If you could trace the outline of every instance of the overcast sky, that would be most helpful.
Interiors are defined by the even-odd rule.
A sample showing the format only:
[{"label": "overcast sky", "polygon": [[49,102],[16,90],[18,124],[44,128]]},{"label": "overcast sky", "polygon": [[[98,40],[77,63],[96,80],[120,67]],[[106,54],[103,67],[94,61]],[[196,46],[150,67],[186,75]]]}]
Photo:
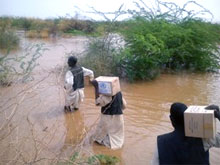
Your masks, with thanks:
[{"label": "overcast sky", "polygon": [[[0,0],[0,16],[19,16],[39,18],[56,18],[61,16],[63,17],[67,16],[74,17],[77,11],[81,15],[89,15],[81,11],[91,11],[91,7],[93,7],[99,11],[106,12],[116,11],[120,6],[122,4],[124,4],[124,9],[130,9],[134,8],[133,0]],[[214,16],[213,21],[220,23],[220,0],[194,0],[198,3],[207,9],[211,11]],[[175,3],[181,6],[188,1],[186,0],[161,0],[164,1],[170,1]],[[143,0],[145,3],[150,5],[153,0]],[[90,17],[97,19],[95,16],[90,15]],[[197,9],[192,6],[190,10]],[[212,18],[209,16],[203,16],[208,18]]]}]

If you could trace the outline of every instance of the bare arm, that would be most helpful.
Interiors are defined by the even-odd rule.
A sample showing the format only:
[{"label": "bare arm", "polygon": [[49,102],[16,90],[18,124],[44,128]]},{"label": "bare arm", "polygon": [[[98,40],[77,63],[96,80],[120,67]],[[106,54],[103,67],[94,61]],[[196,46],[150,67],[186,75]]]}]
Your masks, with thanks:
[{"label": "bare arm", "polygon": [[95,91],[95,98],[96,100],[99,96],[98,87],[98,82],[96,80],[92,80],[91,83],[94,87]]},{"label": "bare arm", "polygon": [[122,104],[123,102],[122,108],[123,110],[126,109],[127,105],[127,103],[125,99],[124,98],[123,96],[122,99]]},{"label": "bare arm", "polygon": [[[218,132],[214,138],[207,139],[203,139],[203,143],[205,151],[206,151],[210,148],[212,147],[216,147],[220,148],[220,133]],[[220,122],[220,114],[219,107],[216,105],[213,104],[208,106],[204,109],[210,110],[214,110],[215,119],[216,117]]]}]

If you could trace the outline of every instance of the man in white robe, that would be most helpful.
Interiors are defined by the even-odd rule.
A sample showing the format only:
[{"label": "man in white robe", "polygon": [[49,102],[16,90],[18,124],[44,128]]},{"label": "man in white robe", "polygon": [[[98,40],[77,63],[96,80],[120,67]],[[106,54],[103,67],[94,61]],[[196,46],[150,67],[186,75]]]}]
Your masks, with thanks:
[{"label": "man in white robe", "polygon": [[93,84],[95,88],[96,98],[96,105],[101,106],[101,113],[100,120],[98,124],[94,135],[93,140],[99,144],[104,145],[112,149],[118,149],[122,147],[124,143],[124,123],[123,110],[125,109],[126,103],[125,99],[123,97],[121,92],[118,92],[116,95],[112,96],[99,95],[98,92],[98,85],[96,80],[93,80],[92,83]]},{"label": "man in white robe", "polygon": [[64,109],[67,111],[71,111],[79,109],[81,101],[82,102],[83,102],[84,96],[84,78],[85,76],[89,76],[91,82],[94,78],[94,74],[92,70],[87,69],[83,67],[80,67],[76,65],[77,61],[77,58],[73,56],[70,56],[68,59],[69,70],[67,72],[65,76],[65,82],[64,87],[66,90],[65,105]]}]

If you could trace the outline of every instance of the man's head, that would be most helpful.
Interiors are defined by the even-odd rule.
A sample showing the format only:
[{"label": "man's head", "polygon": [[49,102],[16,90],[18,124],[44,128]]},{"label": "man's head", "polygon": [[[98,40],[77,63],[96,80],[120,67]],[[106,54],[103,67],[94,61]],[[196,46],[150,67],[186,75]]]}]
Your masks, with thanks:
[{"label": "man's head", "polygon": [[172,124],[175,127],[173,128],[181,127],[179,128],[184,128],[184,112],[187,108],[188,107],[184,104],[179,102],[175,102],[177,103],[173,103],[171,106],[170,111],[170,117]]},{"label": "man's head", "polygon": [[69,67],[74,67],[75,66],[77,62],[77,58],[74,56],[70,56],[68,59],[68,63]]}]

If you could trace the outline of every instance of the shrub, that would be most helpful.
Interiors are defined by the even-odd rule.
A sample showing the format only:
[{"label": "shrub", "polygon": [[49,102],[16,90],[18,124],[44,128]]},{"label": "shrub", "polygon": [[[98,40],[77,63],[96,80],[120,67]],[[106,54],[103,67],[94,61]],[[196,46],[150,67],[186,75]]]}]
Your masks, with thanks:
[{"label": "shrub", "polygon": [[37,38],[38,36],[38,32],[35,30],[30,30],[25,33],[25,37],[32,38]]},{"label": "shrub", "polygon": [[[218,37],[218,29],[210,23],[197,18],[194,18],[189,15],[183,18],[178,18],[176,15],[164,14],[155,15],[152,11],[146,11],[142,8],[140,13],[135,12],[135,17],[129,21],[125,22],[124,27],[121,31],[125,38],[126,44],[126,49],[123,50],[120,55],[120,64],[126,75],[130,80],[145,79],[153,79],[159,74],[161,69],[203,71],[214,71],[219,68],[219,61],[220,54],[218,46],[220,37]],[[179,12],[183,10],[176,6],[176,10],[170,9],[169,13],[174,11]]]},{"label": "shrub", "polygon": [[7,30],[4,31],[0,29],[0,49],[12,49],[18,47],[19,43],[19,39],[18,37],[13,31],[9,30],[5,31]]},{"label": "shrub", "polygon": [[80,63],[83,66],[85,66],[93,70],[96,76],[104,75],[107,76],[120,75],[120,70],[118,70],[118,62],[119,56],[118,58],[118,53],[124,45],[122,37],[116,34],[107,34],[103,37],[95,38],[93,38],[90,40],[88,48],[84,56],[81,56]]},{"label": "shrub", "polygon": [[85,164],[94,165],[98,164],[105,165],[115,165],[119,163],[120,161],[120,159],[114,156],[111,156],[102,154],[98,154],[90,156],[88,156],[84,155],[79,152],[75,152],[70,158],[71,159],[62,163],[63,164]]},{"label": "shrub", "polygon": [[0,85],[9,85],[14,82],[21,81],[25,81],[29,79],[30,77],[30,75],[34,68],[38,65],[37,62],[38,58],[40,58],[43,52],[47,50],[48,49],[44,48],[44,44],[33,44],[35,45],[30,45],[25,48],[25,54],[20,56],[14,55],[13,56],[9,55],[10,53],[10,51],[7,52],[7,54],[1,57],[0,58]]}]

